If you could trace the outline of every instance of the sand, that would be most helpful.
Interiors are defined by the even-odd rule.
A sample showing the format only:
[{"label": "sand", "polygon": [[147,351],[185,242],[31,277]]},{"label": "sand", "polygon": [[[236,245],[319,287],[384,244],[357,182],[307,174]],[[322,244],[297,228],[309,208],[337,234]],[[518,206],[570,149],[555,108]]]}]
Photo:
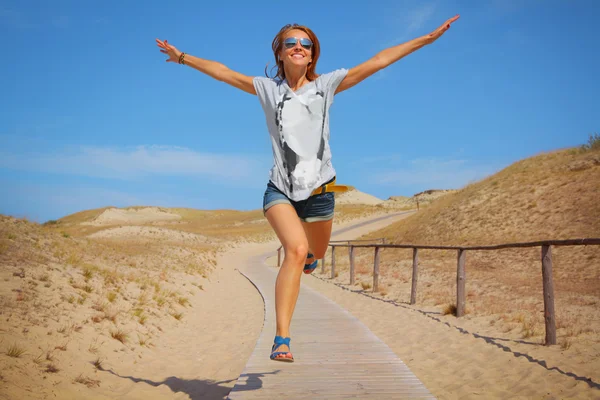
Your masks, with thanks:
[{"label": "sand", "polygon": [[[15,363],[4,354],[0,355],[0,399],[222,399],[229,392],[245,365],[262,328],[264,306],[258,291],[236,270],[247,258],[273,251],[280,245],[273,241],[261,244],[234,244],[218,257],[216,266],[205,280],[179,271],[170,273],[163,283],[186,296],[190,303],[184,307],[174,304],[162,313],[181,310],[184,318],[177,320],[166,315],[151,315],[150,322],[142,326],[134,320],[121,325],[131,338],[125,345],[109,336],[114,324],[107,319],[95,325],[88,321],[95,313],[88,307],[80,307],[60,301],[62,293],[48,291],[35,307],[49,308],[53,303],[52,312],[41,321],[32,321],[33,310],[26,307],[0,315],[3,319],[0,344],[3,354],[12,343],[36,343]],[[317,272],[314,277],[303,275],[303,283],[321,292],[360,319],[400,357],[435,396],[441,399],[527,399],[600,398],[600,365],[597,353],[593,363],[582,363],[583,357],[561,357],[562,349],[558,346],[545,347],[535,343],[482,334],[488,328],[475,321],[440,315],[439,309],[382,301],[381,296],[371,296],[370,292],[335,284]],[[26,296],[28,291],[18,292],[24,279],[13,275],[17,267],[0,270],[2,298]],[[333,240],[356,238],[404,217],[399,216],[347,231]],[[116,302],[113,313],[127,317],[129,304]],[[60,365],[60,371],[52,373],[43,372],[47,364]],[[137,345],[140,336],[150,338],[146,346]],[[97,370],[92,363],[98,359],[103,360],[102,367]],[[335,225],[337,230],[361,221]],[[117,236],[131,231],[111,230]],[[63,273],[66,280],[73,272],[67,269]],[[276,257],[266,260],[272,269]],[[48,353],[55,361],[45,360]],[[64,321],[74,322],[67,326]]]},{"label": "sand", "polygon": [[[235,268],[244,258],[238,254],[230,253],[219,256],[217,266],[200,290],[190,286],[190,276],[183,274],[171,274],[169,281],[176,283],[171,289],[188,295],[189,304],[184,308],[182,321],[151,315],[149,321],[159,321],[156,325],[150,322],[142,326],[133,321],[121,327],[129,336],[125,344],[113,339],[107,332],[116,330],[113,323],[106,320],[96,324],[88,322],[91,315],[97,315],[88,308],[61,303],[55,315],[38,326],[17,315],[2,315],[6,323],[1,329],[1,344],[3,352],[8,345],[14,343],[25,346],[27,342],[35,341],[35,347],[29,347],[16,365],[4,353],[0,357],[0,399],[174,399],[223,398],[229,391],[245,365],[262,327],[264,309],[261,297],[254,288]],[[128,318],[126,309],[120,309],[118,301],[113,311],[119,320]],[[53,293],[51,298],[43,299],[46,304],[60,303],[60,293]],[[60,369],[54,373],[43,372],[48,364],[53,364]],[[77,321],[75,330],[63,323],[66,317],[70,321]],[[97,359],[103,360],[101,369],[97,370],[92,364]],[[79,376],[86,379],[90,387],[74,381]],[[138,338],[150,338],[145,346],[138,346]],[[41,355],[41,365],[35,365],[35,358]],[[0,278],[11,278],[4,270]],[[64,351],[55,347],[65,345]],[[50,352],[52,360],[45,359]],[[82,365],[81,358],[89,360]],[[12,290],[4,284],[3,289]]]},{"label": "sand", "polygon": [[[346,309],[364,323],[398,355],[438,399],[600,399],[600,349],[590,347],[593,362],[586,362],[588,355],[565,355],[565,351],[559,346],[545,346],[525,340],[511,340],[499,335],[484,334],[490,328],[480,322],[467,319],[460,320],[452,316],[442,316],[438,308],[413,306],[400,302],[392,302],[367,290],[332,283],[327,268],[325,275],[320,275],[320,265],[315,274],[303,279],[303,283],[318,291]],[[369,226],[347,232],[334,239],[339,240],[355,238],[365,233]],[[266,262],[275,269],[276,257],[271,257]]]},{"label": "sand", "polygon": [[358,190],[354,189],[343,193],[336,194],[335,198],[336,204],[358,204],[375,205],[382,204],[384,201],[372,195],[362,192]]},{"label": "sand", "polygon": [[116,224],[139,224],[152,222],[176,221],[181,219],[180,215],[172,213],[158,207],[144,207],[138,209],[132,208],[122,209],[114,208],[110,208],[104,211],[92,221],[83,224],[88,225],[98,226]]},{"label": "sand", "polygon": [[92,239],[107,238],[117,240],[128,240],[132,239],[137,240],[143,239],[182,243],[187,244],[214,243],[215,240],[199,234],[185,232],[178,230],[158,227],[132,226],[131,225],[105,229],[87,236]]}]

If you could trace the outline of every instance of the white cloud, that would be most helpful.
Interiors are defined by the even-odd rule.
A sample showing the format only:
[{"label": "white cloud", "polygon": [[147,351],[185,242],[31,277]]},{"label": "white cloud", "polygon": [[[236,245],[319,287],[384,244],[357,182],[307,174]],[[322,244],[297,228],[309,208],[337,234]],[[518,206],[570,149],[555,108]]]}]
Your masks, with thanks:
[{"label": "white cloud", "polygon": [[181,147],[165,146],[138,146],[133,148],[83,147],[72,150],[49,154],[22,154],[0,153],[0,167],[14,170],[44,172],[101,178],[118,179],[133,179],[152,175],[167,176],[192,176],[234,179],[244,179],[257,174],[265,175],[264,167],[256,157],[247,155],[204,153]]},{"label": "white cloud", "polygon": [[0,181],[7,195],[0,199],[0,214],[11,215],[19,218],[24,217],[34,221],[41,222],[62,217],[83,210],[94,209],[109,206],[122,207],[138,205],[146,205],[142,197],[117,190],[86,185],[51,184],[47,183],[42,184],[18,183],[5,180]]},{"label": "white cloud", "polygon": [[432,18],[435,13],[436,9],[436,5],[433,3],[422,3],[417,7],[408,11],[405,18],[406,30],[405,34],[411,34],[418,31],[424,27],[428,21]]},{"label": "white cloud", "polygon": [[365,157],[358,159],[353,163],[357,165],[372,164],[376,164],[396,162],[400,161],[404,158],[398,154],[390,154],[388,155],[382,155],[369,157]]},{"label": "white cloud", "polygon": [[387,41],[381,47],[386,48],[403,43],[416,37],[426,33],[421,30],[426,29],[433,31],[436,26],[430,26],[429,22],[435,14],[437,9],[437,4],[434,2],[410,2],[410,6],[404,6],[397,11],[400,17],[396,19],[393,36],[393,40]]},{"label": "white cloud", "polygon": [[463,187],[468,184],[486,177],[498,171],[498,167],[492,165],[476,164],[464,159],[448,160],[433,158],[413,159],[406,164],[393,169],[388,167],[385,170],[372,173],[373,179],[373,183],[381,185],[404,185],[402,186],[414,185],[425,188],[453,188],[457,189]]}]

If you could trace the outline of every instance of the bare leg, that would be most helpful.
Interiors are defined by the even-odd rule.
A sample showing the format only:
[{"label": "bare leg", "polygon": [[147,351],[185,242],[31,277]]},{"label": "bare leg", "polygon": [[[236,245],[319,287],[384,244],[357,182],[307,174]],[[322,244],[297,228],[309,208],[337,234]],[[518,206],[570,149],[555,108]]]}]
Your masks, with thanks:
[{"label": "bare leg", "polygon": [[310,252],[315,256],[310,258],[306,258],[305,263],[308,264],[312,263],[316,259],[322,259],[326,253],[331,235],[332,229],[333,219],[326,221],[319,221],[307,223],[306,221],[301,223],[308,241]]},{"label": "bare leg", "polygon": [[[265,215],[278,237],[284,249],[284,259],[277,277],[275,290],[276,326],[276,336],[290,337],[290,325],[299,292],[301,275],[308,250],[308,242],[300,220],[292,206],[288,204],[277,204],[268,209]],[[289,351],[288,346],[282,345],[277,351]],[[290,353],[278,357],[291,357]]]}]

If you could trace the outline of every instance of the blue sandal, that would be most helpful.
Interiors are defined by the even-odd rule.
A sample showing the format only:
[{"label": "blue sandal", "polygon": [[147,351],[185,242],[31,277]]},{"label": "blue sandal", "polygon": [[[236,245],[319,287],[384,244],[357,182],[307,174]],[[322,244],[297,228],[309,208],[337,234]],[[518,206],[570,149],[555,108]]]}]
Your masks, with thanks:
[{"label": "blue sandal", "polygon": [[270,357],[271,360],[287,362],[294,362],[293,355],[291,358],[285,357],[276,357],[282,355],[291,354],[291,351],[281,352],[274,351],[282,345],[286,345],[290,349],[290,338],[288,337],[285,338],[280,336],[275,336],[274,343]]},{"label": "blue sandal", "polygon": [[[303,271],[306,274],[310,274],[316,269],[318,262],[319,261],[315,259],[311,264],[305,264]],[[308,253],[306,258],[310,258],[315,256],[311,253]]]}]

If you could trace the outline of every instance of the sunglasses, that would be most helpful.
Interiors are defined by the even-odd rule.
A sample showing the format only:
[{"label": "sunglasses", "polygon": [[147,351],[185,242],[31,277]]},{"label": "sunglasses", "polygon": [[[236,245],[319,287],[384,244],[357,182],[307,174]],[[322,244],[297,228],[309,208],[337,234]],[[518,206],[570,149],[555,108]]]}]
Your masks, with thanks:
[{"label": "sunglasses", "polygon": [[301,45],[304,49],[309,50],[313,47],[313,43],[310,39],[306,38],[301,38],[289,37],[284,40],[283,44],[286,49],[290,49],[296,46],[298,42],[299,41]]}]

